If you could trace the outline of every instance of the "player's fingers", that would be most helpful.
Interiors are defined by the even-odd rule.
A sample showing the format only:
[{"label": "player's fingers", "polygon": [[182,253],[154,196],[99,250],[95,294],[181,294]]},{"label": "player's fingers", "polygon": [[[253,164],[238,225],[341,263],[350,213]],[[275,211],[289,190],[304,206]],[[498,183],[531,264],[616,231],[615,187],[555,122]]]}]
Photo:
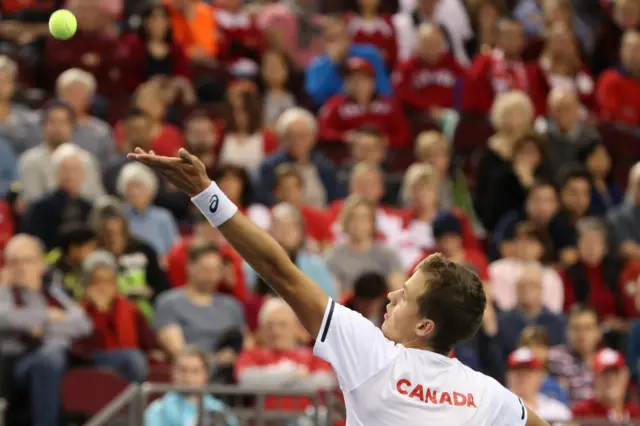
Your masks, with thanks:
[{"label": "player's fingers", "polygon": [[195,165],[196,163],[197,158],[191,154],[185,149],[181,148],[178,153],[180,158],[186,162],[192,165]]}]

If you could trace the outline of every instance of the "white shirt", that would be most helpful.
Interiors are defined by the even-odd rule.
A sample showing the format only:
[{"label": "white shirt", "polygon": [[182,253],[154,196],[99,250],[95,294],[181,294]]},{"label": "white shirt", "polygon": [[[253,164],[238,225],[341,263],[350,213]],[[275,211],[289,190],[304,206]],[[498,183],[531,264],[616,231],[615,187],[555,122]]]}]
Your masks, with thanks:
[{"label": "white shirt", "polygon": [[220,164],[229,164],[245,168],[250,171],[256,170],[265,156],[264,141],[262,134],[258,132],[245,138],[242,142],[233,134],[229,134],[224,138],[220,154]]},{"label": "white shirt", "polygon": [[564,424],[572,419],[572,412],[567,406],[558,401],[543,394],[538,394],[537,396],[536,407],[532,407],[536,413],[540,418],[549,422],[553,425],[556,422]]},{"label": "white shirt", "polygon": [[424,426],[525,426],[527,419],[527,411],[519,398],[499,384],[496,380],[466,367],[457,360],[425,350],[411,349],[387,340],[379,329],[361,315],[330,300],[314,348],[314,354],[332,365],[344,395],[347,413],[347,426],[396,426],[401,425]]}]

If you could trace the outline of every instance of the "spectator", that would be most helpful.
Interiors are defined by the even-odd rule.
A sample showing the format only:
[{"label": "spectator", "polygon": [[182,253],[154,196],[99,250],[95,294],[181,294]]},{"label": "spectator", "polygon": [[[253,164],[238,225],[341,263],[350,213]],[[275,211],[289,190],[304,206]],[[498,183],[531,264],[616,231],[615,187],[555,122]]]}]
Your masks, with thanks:
[{"label": "spectator", "polygon": [[260,193],[263,201],[267,204],[273,204],[273,198],[271,192],[274,185],[276,167],[284,163],[293,163],[297,165],[304,181],[304,201],[311,206],[321,207],[339,197],[334,166],[320,154],[313,151],[317,134],[317,122],[312,114],[302,108],[294,108],[286,111],[279,119],[276,129],[282,148],[269,156],[262,162],[259,171]]},{"label": "spectator", "polygon": [[530,88],[530,93],[538,115],[544,115],[546,110],[548,94],[554,89],[558,89],[573,92],[584,107],[591,108],[594,104],[595,82],[588,69],[582,61],[580,49],[572,28],[563,23],[557,23],[550,26],[544,50],[538,60],[527,64],[528,83]]},{"label": "spectator", "polygon": [[[229,409],[219,400],[207,393],[202,396],[195,394],[188,394],[176,392],[168,392],[161,398],[154,401],[145,411],[145,426],[171,425],[182,426],[187,426],[199,423],[224,424],[228,426],[239,426],[238,420],[229,413]],[[184,387],[202,388],[208,385],[210,373],[207,355],[192,347],[186,347],[174,358],[171,373],[171,382],[173,386]],[[203,405],[202,409],[205,419],[199,419],[199,404]]]},{"label": "spectator", "polygon": [[145,165],[137,163],[130,163],[123,167],[118,178],[117,185],[118,192],[127,202],[125,210],[129,223],[129,227],[135,237],[148,243],[159,255],[164,256],[178,239],[179,233],[174,217],[166,209],[153,205],[153,201],[157,194],[159,182],[154,172]]},{"label": "spectator", "polygon": [[219,44],[216,42],[219,38],[219,29],[216,20],[216,15],[212,10],[210,5],[203,1],[199,0],[174,0],[168,7],[171,24],[171,28],[175,42],[179,46],[184,50],[188,58],[193,62],[197,64],[205,64],[209,63],[219,55]]},{"label": "spectator", "polygon": [[[401,190],[402,197],[408,205],[407,210],[402,214],[403,226],[402,232],[393,243],[398,246],[402,262],[405,268],[415,265],[417,261],[421,259],[426,252],[435,248],[435,242],[433,230],[433,222],[439,217],[449,212],[440,209],[439,198],[440,181],[437,170],[427,164],[418,164],[411,165],[405,174]],[[455,209],[450,212],[459,219],[464,248],[478,248],[479,244],[466,217],[459,210]]]},{"label": "spectator", "polygon": [[260,81],[262,82],[264,92],[263,95],[262,121],[267,128],[271,129],[275,128],[277,122],[281,115],[287,110],[296,106],[296,100],[293,93],[290,90],[293,70],[288,62],[287,57],[282,53],[274,49],[266,51],[262,57]]},{"label": "spectator", "polygon": [[588,398],[575,404],[573,408],[573,416],[597,419],[604,419],[615,422],[621,422],[640,418],[640,407],[634,401],[627,402],[626,398],[629,381],[629,370],[626,366],[623,355],[609,348],[605,348],[596,353],[593,360],[594,385],[592,398]]},{"label": "spectator", "polygon": [[565,307],[570,307],[573,303],[588,304],[595,310],[601,320],[601,325],[604,330],[622,333],[626,332],[627,327],[622,297],[618,288],[625,262],[616,253],[608,253],[607,244],[607,232],[605,224],[596,218],[584,218],[578,222],[578,262],[567,268],[564,275],[565,301]]},{"label": "spectator", "polygon": [[76,16],[78,24],[78,30],[72,39],[66,40],[59,40],[52,37],[48,38],[44,52],[44,65],[48,81],[51,86],[64,71],[74,68],[80,68],[92,74],[98,83],[97,92],[108,97],[113,97],[124,92],[118,85],[118,65],[115,60],[115,54],[118,45],[117,39],[110,34],[107,27],[109,20],[106,19],[99,0],[70,0],[66,5]]},{"label": "spectator", "polygon": [[549,366],[550,374],[558,379],[568,393],[570,403],[572,404],[578,401],[591,398],[593,394],[593,373],[590,365],[593,361],[602,337],[598,322],[597,313],[587,306],[575,304],[570,310],[568,315],[567,336],[567,344],[552,348],[549,354]]},{"label": "spectator", "polygon": [[233,364],[243,345],[243,333],[246,327],[244,315],[241,304],[231,296],[217,293],[216,287],[224,275],[224,265],[222,257],[216,246],[208,244],[190,248],[189,256],[189,278],[185,287],[171,290],[160,296],[157,301],[153,325],[162,348],[173,357],[177,356],[185,349],[185,345],[192,345],[203,351],[209,364],[214,366],[227,368]]},{"label": "spectator", "polygon": [[214,173],[214,168],[218,162],[218,154],[220,142],[218,130],[209,116],[203,111],[196,110],[185,119],[184,126],[184,130],[185,146],[189,152],[198,157],[204,164],[210,174]]},{"label": "spectator", "polygon": [[17,157],[16,157],[8,139],[0,135],[0,197],[6,196],[9,192],[12,186],[18,179]]},{"label": "spectator", "polygon": [[[166,95],[163,90],[161,80],[154,79],[140,85],[136,90],[133,96],[133,102],[134,106],[144,112],[148,117],[150,121],[150,136],[151,140],[149,146],[156,154],[161,155],[172,156],[176,154],[178,150],[184,146],[184,142],[180,131],[173,125],[165,122],[168,104]],[[120,151],[124,151],[128,147],[124,146],[125,142],[124,127],[120,121],[115,128],[115,135]]]},{"label": "spectator", "polygon": [[568,89],[556,88],[550,91],[548,98],[548,106],[549,118],[546,122],[544,132],[548,141],[549,163],[551,170],[559,171],[568,164],[579,162],[579,151],[588,145],[600,141],[600,136],[595,128],[585,121],[581,116],[581,105],[579,99],[574,91]]},{"label": "spectator", "polygon": [[158,76],[167,77],[178,99],[183,99],[192,95],[193,91],[191,84],[191,69],[183,47],[176,43],[171,32],[171,25],[169,11],[162,3],[146,4],[140,15],[142,21],[137,33],[133,33],[125,36],[121,39],[116,56],[123,65],[121,84],[129,92],[133,92],[141,84],[151,78]]},{"label": "spectator", "polygon": [[640,259],[640,224],[638,220],[637,212],[640,205],[640,163],[636,163],[629,172],[628,186],[625,201],[621,204],[613,208],[608,212],[607,219],[612,232],[612,239],[615,247],[619,249],[621,255],[627,259]]},{"label": "spectator", "polygon": [[253,79],[259,72],[259,62],[265,47],[265,40],[257,21],[257,17],[247,11],[240,0],[224,0],[215,2],[215,20],[219,28],[219,58],[226,67],[235,75],[240,75]]},{"label": "spectator", "polygon": [[84,294],[84,286],[82,280],[82,266],[86,258],[96,250],[97,244],[96,235],[93,229],[87,223],[70,223],[61,228],[58,237],[59,246],[47,253],[46,258],[50,266],[50,272],[53,282],[60,283],[70,297],[76,301],[80,300]]},{"label": "spectator", "polygon": [[74,343],[74,347],[78,353],[86,354],[93,364],[102,367],[112,368],[128,380],[132,382],[142,383],[147,378],[148,370],[146,355],[159,348],[154,335],[145,318],[135,305],[126,298],[118,294],[117,283],[118,266],[115,257],[107,251],[99,250],[89,255],[83,263],[83,275],[82,280],[85,287],[83,306],[93,325],[93,334]]},{"label": "spectator", "polygon": [[7,201],[0,197],[0,284],[2,284],[2,267],[4,263],[3,255],[6,245],[13,236],[16,231],[16,225],[14,222],[13,213]]},{"label": "spectator", "polygon": [[127,219],[117,199],[100,199],[92,212],[91,222],[97,234],[98,247],[108,250],[116,257],[119,266],[118,283],[118,288],[120,292],[136,302],[140,309],[149,320],[153,314],[151,302],[160,294],[171,287],[166,276],[158,262],[157,254],[151,246],[133,237],[130,232]]},{"label": "spectator", "polygon": [[326,212],[322,209],[318,209],[304,204],[303,199],[304,183],[302,177],[294,165],[289,164],[283,164],[276,168],[275,186],[273,192],[278,203],[286,203],[294,205],[303,217],[305,237],[305,248],[313,253],[321,253],[332,244],[332,235],[330,229],[329,219]]},{"label": "spectator", "polygon": [[354,57],[347,60],[345,65],[347,74],[344,84],[344,94],[331,96],[321,110],[319,121],[319,138],[323,141],[352,143],[357,129],[363,125],[368,124],[376,125],[384,136],[388,139],[389,145],[395,148],[406,147],[410,142],[410,129],[401,107],[393,98],[381,95],[375,88],[375,68],[363,58]]},{"label": "spectator", "polygon": [[131,108],[125,114],[122,119],[123,137],[123,143],[120,152],[105,162],[103,169],[103,179],[105,188],[108,194],[113,195],[117,195],[117,179],[123,167],[131,161],[126,156],[127,153],[132,151],[138,147],[147,150],[151,150],[151,121],[149,116],[139,108]]},{"label": "spectator", "polygon": [[521,91],[525,92],[529,90],[525,66],[522,59],[522,53],[524,45],[523,27],[516,21],[503,18],[498,24],[498,39],[496,47],[487,53],[482,53],[475,57],[467,73],[463,97],[463,110],[471,112],[485,114],[489,113],[495,98],[501,94],[511,91]]},{"label": "spectator", "polygon": [[540,389],[540,392],[548,397],[556,400],[568,407],[569,402],[566,390],[560,384],[556,378],[551,377],[548,373],[548,362],[550,347],[549,339],[544,327],[537,325],[531,325],[524,328],[520,334],[519,343],[520,348],[525,347],[531,350],[535,357],[542,363],[545,373]]},{"label": "spectator", "polygon": [[590,176],[586,169],[579,166],[567,166],[561,174],[562,184],[560,191],[560,199],[564,213],[566,214],[573,229],[575,230],[575,225],[581,219],[588,216],[589,212],[591,189],[591,183]]},{"label": "spectator", "polygon": [[571,411],[567,406],[556,400],[542,393],[542,387],[544,376],[544,364],[537,358],[532,350],[526,347],[521,347],[509,354],[508,359],[507,385],[509,389],[522,399],[527,407],[535,411],[540,418],[555,424],[555,422],[565,422],[571,420],[572,416]]},{"label": "spectator", "polygon": [[263,229],[269,228],[269,212],[268,208],[260,204],[254,203],[254,192],[252,183],[248,173],[244,168],[231,165],[224,165],[217,168],[213,175],[213,179],[220,187],[223,191],[241,210],[250,220]]},{"label": "spectator", "polygon": [[[39,138],[39,132],[36,115],[26,107],[13,103],[13,99],[16,89],[16,81],[18,74],[18,66],[15,61],[4,55],[0,55],[0,137],[6,138],[14,152],[14,155],[20,155],[25,151],[36,146]],[[3,162],[5,157],[2,155]]]},{"label": "spectator", "polygon": [[345,306],[359,313],[377,326],[380,327],[384,321],[384,316],[386,313],[386,306],[389,301],[387,296],[388,292],[387,282],[385,277],[376,273],[375,272],[361,274],[355,281],[352,293],[346,293],[342,303]]},{"label": "spectator", "polygon": [[[292,204],[283,203],[273,206],[269,231],[272,236],[284,249],[299,269],[309,276],[331,297],[335,299],[339,296],[340,287],[336,284],[330,272],[331,267],[329,258],[326,263],[320,256],[310,253],[305,247],[304,218],[300,211]],[[254,288],[257,281],[257,274],[247,265],[245,269],[248,283]]]},{"label": "spectator", "polygon": [[464,74],[464,70],[452,55],[446,48],[444,37],[440,29],[433,24],[423,23],[418,30],[418,39],[415,51],[409,59],[400,63],[394,71],[393,78],[394,90],[399,101],[404,105],[430,114],[433,118],[438,119],[442,109],[456,107],[456,86]]},{"label": "spectator", "polygon": [[472,58],[486,50],[491,50],[497,45],[498,35],[498,24],[500,17],[505,15],[505,1],[501,0],[475,0],[467,2],[467,6],[470,16],[473,35],[463,44],[468,57]]},{"label": "spectator", "polygon": [[577,157],[580,163],[584,165],[589,173],[591,182],[591,202],[588,211],[597,216],[604,217],[609,210],[618,205],[623,201],[623,193],[619,186],[613,180],[611,156],[606,145],[602,141],[598,140],[585,145],[578,153]]},{"label": "spectator", "polygon": [[381,4],[380,0],[358,0],[356,4],[357,13],[351,13],[347,14],[346,19],[347,30],[352,41],[359,44],[370,45],[376,47],[383,59],[388,70],[392,70],[396,63],[398,45],[396,31],[390,16],[386,14],[380,14]]},{"label": "spectator", "polygon": [[213,244],[217,245],[225,261],[225,271],[224,278],[219,287],[218,291],[231,294],[238,300],[245,301],[248,296],[245,286],[244,261],[222,236],[216,228],[211,227],[206,218],[197,211],[194,215],[194,225],[192,234],[181,238],[174,244],[167,256],[167,274],[173,287],[181,287],[186,284],[188,276],[188,256],[190,248],[205,244]]},{"label": "spectator", "polygon": [[440,208],[447,210],[457,206],[466,216],[476,221],[476,215],[473,206],[471,193],[462,170],[458,168],[452,167],[451,162],[453,151],[451,146],[442,134],[436,131],[423,131],[416,137],[415,156],[420,163],[428,164],[435,169],[440,178],[440,189],[439,194]]},{"label": "spectator", "polygon": [[493,262],[489,266],[489,274],[494,301],[501,310],[511,310],[516,306],[517,300],[516,291],[517,279],[528,265],[536,265],[541,269],[543,292],[543,305],[554,313],[558,314],[562,312],[564,298],[562,278],[555,269],[549,265],[552,258],[550,237],[547,231],[531,222],[519,222],[515,228],[513,241],[507,244],[503,252],[504,257]]},{"label": "spectator", "polygon": [[[517,348],[519,337],[523,329],[529,325],[538,325],[543,326],[548,336],[551,345],[558,345],[565,342],[565,320],[561,313],[553,313],[544,303],[543,295],[544,291],[542,279],[542,269],[537,265],[531,264],[524,267],[516,282],[516,296],[517,304],[513,309],[502,312],[498,317],[498,338],[505,357]],[[495,296],[498,291],[492,292]]]},{"label": "spectator", "polygon": [[348,180],[348,174],[355,165],[360,163],[368,165],[372,167],[383,169],[385,165],[387,157],[387,150],[388,144],[387,140],[381,133],[376,125],[364,125],[353,132],[353,141],[349,144],[350,152],[350,156],[349,161],[344,164],[340,179],[342,182]]},{"label": "spectator", "polygon": [[340,224],[346,236],[346,242],[337,244],[327,256],[327,264],[331,272],[337,279],[342,292],[351,291],[357,278],[365,272],[375,272],[387,278],[389,289],[398,289],[402,287],[405,279],[403,272],[403,267],[396,253],[387,246],[375,241],[376,229],[376,206],[370,201],[353,195],[347,199],[341,213]]},{"label": "spectator", "polygon": [[91,211],[93,204],[82,197],[81,190],[82,186],[86,180],[87,173],[86,166],[89,162],[88,153],[75,145],[67,143],[59,146],[53,153],[51,157],[52,166],[56,177],[56,184],[57,190],[34,202],[24,219],[24,229],[30,234],[40,239],[48,251],[59,245],[59,232],[67,223],[86,222]]},{"label": "spectator", "polygon": [[[61,145],[70,141],[75,123],[75,116],[72,109],[66,104],[54,100],[43,109],[42,118],[42,126],[43,142],[39,145],[26,151],[20,156],[18,164],[21,189],[21,196],[31,202],[54,190],[57,181],[53,165],[53,153]],[[81,189],[81,195],[89,200],[94,200],[104,194],[99,168],[95,158],[83,150],[84,154],[85,168],[87,174]]]},{"label": "spectator", "polygon": [[305,81],[306,91],[318,107],[323,104],[332,96],[337,95],[343,92],[343,79],[341,75],[341,68],[348,58],[357,57],[368,62],[375,71],[376,92],[383,96],[391,95],[392,91],[386,68],[382,57],[375,47],[351,43],[345,23],[338,19],[332,18],[327,18],[324,29],[325,54],[319,56],[307,67]]},{"label": "spectator", "polygon": [[600,74],[608,68],[616,67],[620,59],[619,54],[621,45],[625,32],[637,30],[640,25],[640,5],[634,0],[617,0],[609,2],[612,10],[602,10],[606,7],[602,4],[597,13],[600,15],[605,15],[604,20],[597,35],[596,44],[591,56],[592,70],[596,75]]},{"label": "spectator", "polygon": [[[626,355],[627,364],[630,370],[631,376],[635,381],[640,375],[640,322],[637,318],[632,320],[627,342]],[[636,290],[633,295],[634,306],[636,312],[640,311],[640,293],[637,286],[638,282],[636,277]]]},{"label": "spectator", "polygon": [[636,126],[640,121],[640,103],[633,93],[640,89],[638,78],[640,74],[640,33],[634,30],[625,31],[620,50],[620,68],[611,68],[603,72],[600,76],[596,91],[596,98],[600,115],[603,120],[618,122],[632,126]]},{"label": "spectator", "polygon": [[488,215],[490,207],[488,201],[493,191],[492,185],[495,181],[496,175],[508,165],[512,158],[515,141],[522,137],[531,127],[534,117],[534,112],[532,103],[524,92],[515,91],[499,95],[496,99],[491,110],[491,120],[496,132],[489,140],[487,148],[479,161],[476,171],[475,179],[476,185],[475,194],[475,208],[482,222],[489,231],[494,229],[489,226],[490,220]]},{"label": "spectator", "polygon": [[226,110],[225,131],[220,149],[219,160],[221,164],[235,165],[246,169],[251,172],[255,171],[263,160],[277,148],[277,142],[272,134],[262,128],[261,98],[254,90],[241,92],[239,100],[239,106],[227,101]]},{"label": "spectator", "polygon": [[56,84],[58,98],[69,105],[73,109],[75,116],[74,132],[71,141],[102,161],[108,160],[115,152],[114,142],[110,126],[105,122],[91,115],[89,110],[91,102],[96,90],[97,83],[94,75],[77,68],[73,68],[63,72],[58,78]]},{"label": "spectator", "polygon": [[501,189],[500,191],[492,190],[487,201],[488,205],[484,214],[485,225],[490,229],[494,229],[500,218],[509,212],[521,209],[525,202],[529,190],[537,180],[550,178],[546,148],[545,150],[546,141],[535,132],[528,132],[514,142],[512,149],[510,164],[502,166],[502,170],[495,171],[494,181],[490,184],[492,189],[499,185]]},{"label": "spectator", "polygon": [[[300,346],[305,334],[291,308],[281,298],[272,298],[264,303],[259,314],[260,345],[242,352],[239,357],[235,370],[239,385],[257,389],[263,388],[271,389],[315,391],[330,390],[337,384],[337,380],[329,364],[313,355],[312,349]],[[307,398],[295,397],[267,396],[265,403],[267,409],[303,410],[312,403]]]},{"label": "spectator", "polygon": [[45,287],[43,280],[45,269],[43,248],[37,239],[20,233],[10,241],[5,248],[5,257],[7,268],[7,285],[0,286],[0,329],[3,333],[2,344],[3,365],[11,376],[10,382],[28,391],[33,424],[45,426],[53,426],[58,424],[58,418],[62,380],[67,364],[67,350],[72,340],[90,334],[91,324],[82,310],[57,286]]}]

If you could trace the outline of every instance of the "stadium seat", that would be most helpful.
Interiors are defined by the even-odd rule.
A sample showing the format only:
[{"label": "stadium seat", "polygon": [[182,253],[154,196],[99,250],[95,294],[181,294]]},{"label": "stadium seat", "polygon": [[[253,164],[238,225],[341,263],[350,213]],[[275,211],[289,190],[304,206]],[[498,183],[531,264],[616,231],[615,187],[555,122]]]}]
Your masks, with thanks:
[{"label": "stadium seat", "polygon": [[[91,417],[97,413],[119,394],[127,388],[128,382],[121,376],[111,371],[107,370],[88,367],[82,367],[70,370],[64,378],[62,386],[62,406],[63,412],[67,415]],[[89,384],[90,388],[86,388]]]}]

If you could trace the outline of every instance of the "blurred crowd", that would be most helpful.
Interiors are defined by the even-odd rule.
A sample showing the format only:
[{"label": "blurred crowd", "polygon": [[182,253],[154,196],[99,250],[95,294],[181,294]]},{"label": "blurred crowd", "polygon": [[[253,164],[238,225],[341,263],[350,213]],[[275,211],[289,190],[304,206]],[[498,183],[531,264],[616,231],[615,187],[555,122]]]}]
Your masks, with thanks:
[{"label": "blurred crowd", "polygon": [[[489,302],[479,335],[450,354],[469,366],[501,380],[547,420],[566,421],[574,417],[595,417],[618,421],[640,417],[633,390],[640,375],[640,162],[640,99],[640,0],[391,0],[243,2],[239,0],[168,0],[164,3],[133,0],[3,0],[0,7],[0,383],[11,407],[26,408],[16,417],[37,426],[57,425],[64,374],[75,366],[107,367],[129,382],[160,380],[190,387],[222,382],[259,389],[332,390],[338,383],[329,365],[312,356],[313,337],[302,330],[292,312],[191,205],[190,200],[146,167],[125,158],[135,146],[172,156],[183,146],[199,157],[223,191],[251,220],[270,233],[298,265],[333,298],[381,325],[389,291],[400,287],[421,259],[437,251],[474,269],[484,281]],[[197,414],[195,403],[180,393],[169,393],[149,406],[147,424],[192,425]],[[78,17],[78,33],[67,42],[49,37],[46,20],[54,9],[65,6]],[[266,402],[305,410],[307,398],[273,397]],[[224,404],[212,396],[204,402],[208,411],[226,413]],[[234,417],[224,414],[223,421],[236,425]]]}]

